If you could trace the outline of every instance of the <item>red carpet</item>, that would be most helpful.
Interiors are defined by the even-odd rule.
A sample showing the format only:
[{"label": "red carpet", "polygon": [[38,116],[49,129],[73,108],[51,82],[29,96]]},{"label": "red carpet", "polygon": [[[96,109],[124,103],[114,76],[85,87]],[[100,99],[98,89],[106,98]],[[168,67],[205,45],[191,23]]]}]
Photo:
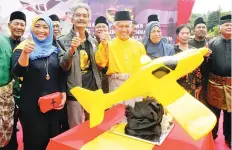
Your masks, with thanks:
[{"label": "red carpet", "polygon": [[24,149],[23,146],[23,136],[21,124],[18,122],[18,126],[20,131],[18,132],[17,133],[18,149],[19,150],[23,150]]},{"label": "red carpet", "polygon": [[[215,141],[215,144],[216,150],[230,150],[225,143],[224,140],[223,132],[222,127],[223,120],[221,119],[220,118],[219,126],[219,130],[218,137]],[[18,122],[18,124],[20,128],[20,130],[17,135],[19,147],[18,146],[18,150],[23,150],[23,141],[22,128],[20,124]],[[221,118],[223,118],[223,113],[221,113]]]}]

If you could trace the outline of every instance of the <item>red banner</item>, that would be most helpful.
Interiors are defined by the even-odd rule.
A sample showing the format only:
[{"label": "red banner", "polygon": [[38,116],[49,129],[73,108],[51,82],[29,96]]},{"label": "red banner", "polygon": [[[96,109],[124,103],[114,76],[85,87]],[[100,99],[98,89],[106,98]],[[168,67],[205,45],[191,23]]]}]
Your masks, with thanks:
[{"label": "red banner", "polygon": [[177,26],[179,26],[181,24],[187,24],[192,12],[193,7],[195,2],[195,0],[178,0],[178,13]]}]

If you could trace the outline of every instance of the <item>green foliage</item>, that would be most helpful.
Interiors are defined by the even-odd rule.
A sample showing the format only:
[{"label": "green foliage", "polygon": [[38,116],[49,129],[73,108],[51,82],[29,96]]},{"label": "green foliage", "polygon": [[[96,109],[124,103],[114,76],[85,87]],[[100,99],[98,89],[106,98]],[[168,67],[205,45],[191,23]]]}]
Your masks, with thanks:
[{"label": "green foliage", "polygon": [[210,37],[215,37],[219,35],[219,25],[216,26],[212,28],[214,29],[211,29],[208,33]]},{"label": "green foliage", "polygon": [[207,21],[207,24],[208,30],[214,29],[212,28],[216,26],[219,24],[220,18],[220,11],[218,10],[216,11],[212,11],[214,12],[209,13]]}]

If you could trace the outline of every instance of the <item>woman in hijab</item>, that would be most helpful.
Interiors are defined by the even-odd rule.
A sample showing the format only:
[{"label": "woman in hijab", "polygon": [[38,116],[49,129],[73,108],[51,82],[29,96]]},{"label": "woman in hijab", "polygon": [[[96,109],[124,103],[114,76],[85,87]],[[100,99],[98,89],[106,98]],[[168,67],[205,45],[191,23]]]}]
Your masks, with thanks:
[{"label": "woman in hijab", "polygon": [[173,46],[170,44],[169,43],[166,38],[162,38],[162,33],[160,27],[160,25],[158,21],[151,21],[146,25],[144,39],[143,37],[142,43],[143,43],[145,48],[146,48],[147,55],[151,57],[151,59],[157,58],[165,56],[170,56],[174,55],[175,52]]},{"label": "woman in hijab", "polygon": [[[23,81],[20,93],[20,99],[18,103],[19,107],[19,116],[22,126],[23,130],[23,134],[24,150],[45,150],[49,141],[49,139],[59,134],[59,110],[63,108],[66,100],[66,96],[65,92],[66,88],[66,84],[64,75],[61,71],[58,61],[58,53],[59,49],[52,45],[53,39],[53,29],[52,22],[49,17],[43,16],[39,16],[34,19],[32,23],[31,30],[32,39],[26,40],[16,47],[13,53],[12,59],[12,63],[13,73],[18,77],[22,77]],[[61,101],[57,107],[45,113],[41,111],[39,104],[39,99],[42,97],[56,92],[61,92]]]}]

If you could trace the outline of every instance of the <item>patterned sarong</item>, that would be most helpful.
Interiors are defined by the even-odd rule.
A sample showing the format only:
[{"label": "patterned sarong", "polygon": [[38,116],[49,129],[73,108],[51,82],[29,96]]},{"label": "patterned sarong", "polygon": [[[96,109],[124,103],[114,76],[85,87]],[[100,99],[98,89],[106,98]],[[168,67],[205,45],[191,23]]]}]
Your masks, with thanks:
[{"label": "patterned sarong", "polygon": [[14,118],[14,114],[15,104],[13,96],[13,82],[12,80],[9,84],[2,87],[0,87],[0,148],[6,146],[9,142],[11,138],[13,130]]}]

